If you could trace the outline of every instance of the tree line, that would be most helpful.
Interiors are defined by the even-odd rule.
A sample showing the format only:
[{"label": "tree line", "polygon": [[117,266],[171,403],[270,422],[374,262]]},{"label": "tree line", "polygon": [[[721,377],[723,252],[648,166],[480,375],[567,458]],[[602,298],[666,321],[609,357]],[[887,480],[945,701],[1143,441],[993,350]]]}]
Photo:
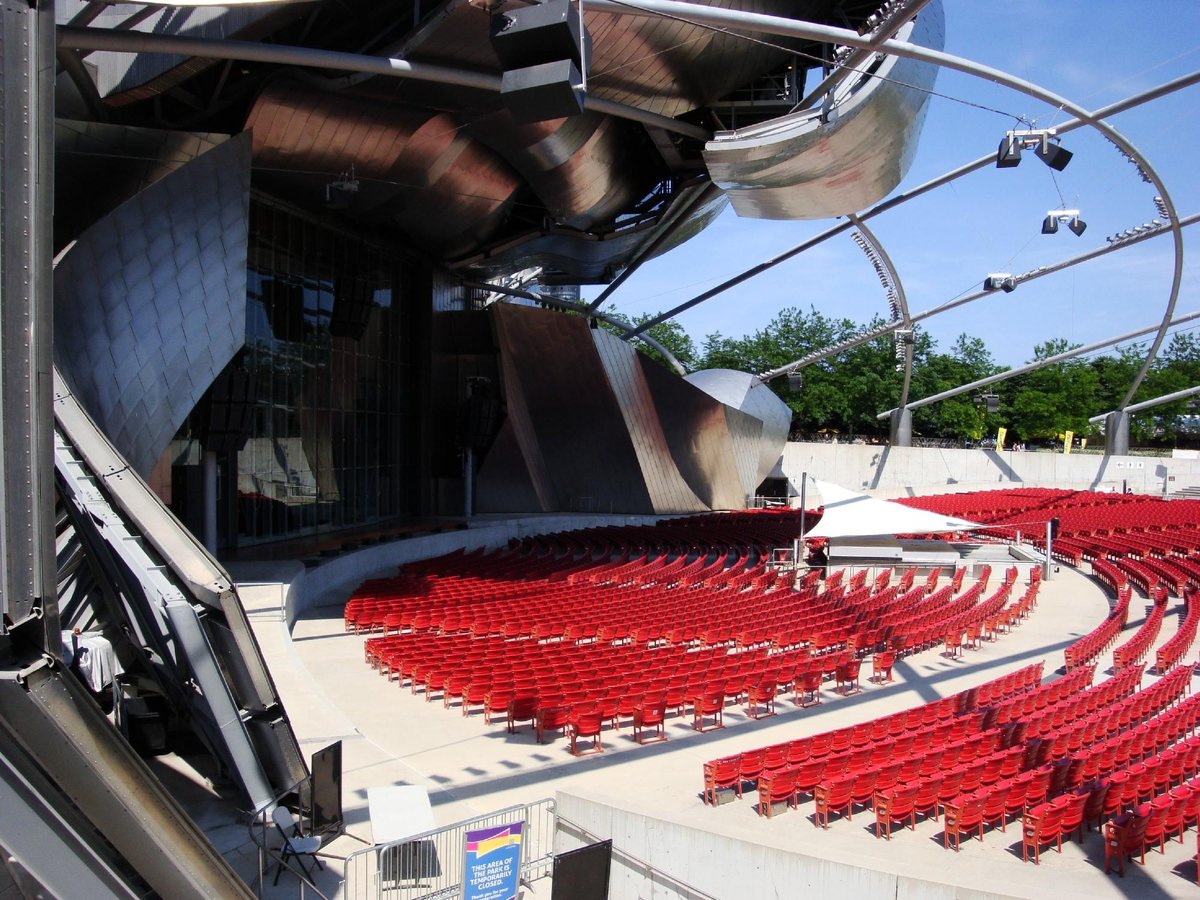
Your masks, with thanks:
[{"label": "tree line", "polygon": [[[1149,350],[1146,344],[1130,344],[1111,353],[1059,362],[913,411],[913,435],[970,444],[995,435],[999,426],[1007,429],[1006,447],[1021,441],[1033,446],[1056,443],[1068,431],[1095,444],[1103,444],[1102,427],[1087,420],[1113,410],[1122,401]],[[835,433],[846,439],[887,439],[890,423],[875,416],[899,405],[904,373],[893,336],[888,334],[801,369],[802,385],[794,390],[783,376],[769,384],[793,411],[792,438],[805,439]],[[885,324],[879,317],[865,324],[794,307],[782,310],[766,327],[738,339],[715,333],[705,337],[700,348],[676,321],[667,321],[647,330],[689,370],[728,368],[757,373],[769,371]],[[932,336],[915,329],[910,402],[1002,372],[982,338],[961,334],[947,351],[941,351]],[[1132,402],[1139,402],[1200,385],[1200,342],[1193,334],[1175,332],[1162,348]],[[1132,417],[1129,441],[1136,446],[1188,446],[1200,443],[1200,429],[1189,398],[1149,409]],[[1057,338],[1037,345],[1033,361],[1051,358],[1077,346]],[[991,413],[980,394],[995,394],[999,407]],[[653,317],[649,314],[635,321],[640,324]]]}]

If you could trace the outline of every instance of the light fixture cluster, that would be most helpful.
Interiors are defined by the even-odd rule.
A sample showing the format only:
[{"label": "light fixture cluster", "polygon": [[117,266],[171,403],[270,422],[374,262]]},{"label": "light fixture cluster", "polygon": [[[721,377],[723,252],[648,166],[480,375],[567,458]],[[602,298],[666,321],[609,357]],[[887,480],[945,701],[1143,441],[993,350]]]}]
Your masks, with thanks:
[{"label": "light fixture cluster", "polygon": [[996,168],[1012,168],[1018,166],[1021,160],[1022,149],[1033,149],[1036,155],[1048,166],[1057,171],[1063,171],[1073,156],[1071,152],[1062,147],[1054,129],[1041,129],[1037,130],[1009,130],[1000,144],[996,156]]},{"label": "light fixture cluster", "polygon": [[897,329],[893,332],[894,342],[894,353],[896,361],[895,368],[897,372],[903,372],[906,364],[908,348],[916,344],[915,328]]},{"label": "light fixture cluster", "polygon": [[877,10],[866,18],[858,29],[861,37],[875,30],[885,21],[901,17],[905,8],[911,5],[911,0],[885,0]]},{"label": "light fixture cluster", "polygon": [[901,315],[898,293],[887,268],[883,263],[875,247],[864,235],[857,231],[853,231],[850,236],[871,263],[881,285],[885,291],[893,319],[898,319]]},{"label": "light fixture cluster", "polygon": [[1013,275],[1006,273],[994,273],[989,275],[984,279],[983,286],[984,291],[990,291],[1001,290],[1007,293],[1014,291],[1017,285],[1017,282]]},{"label": "light fixture cluster", "polygon": [[1082,236],[1088,225],[1080,217],[1079,209],[1062,209],[1049,211],[1044,219],[1041,230],[1041,234],[1054,234],[1058,232],[1060,223],[1065,223],[1075,235]]},{"label": "light fixture cluster", "polygon": [[1149,223],[1144,223],[1129,229],[1124,230],[1115,235],[1107,237],[1106,241],[1110,244],[1120,243],[1161,229],[1167,224],[1161,220],[1156,218]]}]

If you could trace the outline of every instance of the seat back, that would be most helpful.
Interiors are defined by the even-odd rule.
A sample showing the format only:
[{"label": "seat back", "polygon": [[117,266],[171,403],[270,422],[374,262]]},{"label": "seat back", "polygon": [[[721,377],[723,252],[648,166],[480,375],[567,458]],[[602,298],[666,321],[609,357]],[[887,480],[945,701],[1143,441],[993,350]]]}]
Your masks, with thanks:
[{"label": "seat back", "polygon": [[272,812],[272,819],[281,832],[288,838],[293,837],[296,829],[296,822],[290,810],[286,806],[277,805]]}]

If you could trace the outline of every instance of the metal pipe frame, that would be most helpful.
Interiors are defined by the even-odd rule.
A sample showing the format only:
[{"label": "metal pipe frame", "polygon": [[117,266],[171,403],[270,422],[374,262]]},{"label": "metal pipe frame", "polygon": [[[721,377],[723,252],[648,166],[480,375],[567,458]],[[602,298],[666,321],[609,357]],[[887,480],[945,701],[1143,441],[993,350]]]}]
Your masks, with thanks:
[{"label": "metal pipe frame", "polygon": [[[758,265],[644,323],[640,328],[650,327],[675,316],[768,270],[831,238],[850,230],[852,225],[847,222],[835,226],[790,248]],[[960,166],[909,191],[898,194],[858,214],[860,221],[875,217],[966,175],[994,164],[996,154],[992,153]],[[1109,117],[1139,106],[1188,87],[1200,83],[1200,70],[1137,94],[1096,111],[1095,116]],[[1060,135],[1084,127],[1087,123],[1079,119],[1071,119],[1056,127],[1055,132]]]},{"label": "metal pipe frame", "polygon": [[[1182,234],[1173,202],[1160,176],[1134,144],[1105,122],[1101,114],[1090,112],[1058,94],[1001,70],[946,53],[891,39],[881,41],[863,38],[853,31],[767,15],[715,8],[674,0],[586,0],[591,9],[628,15],[663,15],[697,23],[789,37],[818,40],[884,52],[935,64],[1000,84],[1066,111],[1097,130],[1134,161],[1150,180],[1162,202],[1174,240],[1174,261],[1172,282],[1163,317],[1146,358],[1128,389],[1119,409],[1127,406],[1147,373],[1161,345],[1174,312],[1182,277],[1183,259]],[[650,323],[644,323],[639,330],[644,330]]]},{"label": "metal pipe frame", "polygon": [[[892,282],[896,295],[896,304],[900,313],[900,320],[904,329],[911,329],[912,324],[905,291],[899,274],[882,243],[872,231],[854,214],[847,217],[859,232],[862,239],[869,243]],[[908,341],[905,346],[905,364],[900,406],[906,406],[911,384],[913,356],[913,341]],[[888,310],[895,315],[895,310]]]},{"label": "metal pipe frame", "polygon": [[[531,300],[537,303],[567,311],[574,312],[603,321],[621,329],[627,329],[628,324],[608,314],[593,310],[584,303],[577,304],[563,299],[541,295],[531,291],[501,286],[484,282],[463,281],[464,287],[504,294],[513,297]],[[617,335],[627,341],[636,338],[661,355],[681,377],[688,374],[686,367],[660,342],[644,334],[634,335]]]},{"label": "metal pipe frame", "polygon": [[[302,47],[218,39],[188,38],[128,31],[62,26],[57,31],[57,47],[92,51],[163,53],[173,55],[257,62],[366,73],[381,76],[425,81],[500,93],[501,76],[444,66],[411,62],[401,59]],[[709,139],[712,133],[707,129],[624,104],[587,96],[584,107],[595,112],[629,120],[703,141]]]},{"label": "metal pipe frame", "polygon": [[[1153,324],[1142,329],[1073,349],[963,385],[939,393],[908,404],[907,409],[914,410],[965,393],[1027,373],[1046,366],[1069,360],[1076,357],[1154,332],[1158,326]],[[1200,318],[1200,310],[1176,318],[1168,323],[1169,327],[1185,324]],[[876,418],[882,420],[888,417],[897,410],[893,409],[878,414]]]},{"label": "metal pipe frame", "polygon": [[[816,363],[890,333],[905,326],[901,320],[894,320],[878,327],[870,329],[839,343],[810,354],[786,365],[759,375],[760,380],[766,381],[792,370]],[[1018,285],[1071,267],[1167,233],[1166,227],[1145,232],[1123,241],[1094,249],[1052,265],[1042,267],[1014,277],[1014,282]],[[910,324],[923,320],[996,293],[980,290],[957,298],[924,311],[911,315]],[[1185,227],[1200,221],[1200,214],[1193,214],[1179,221],[1180,226]]]},{"label": "metal pipe frame", "polygon": [[[1179,400],[1200,393],[1200,386],[1194,386],[1189,388],[1178,391],[1149,400],[1133,404],[1125,408],[1123,412],[1130,414],[1142,411]],[[1092,423],[1103,421],[1112,413],[1110,412],[1091,417],[1087,420]]]},{"label": "metal pipe frame", "polygon": [[689,201],[680,209],[670,216],[659,235],[641,247],[622,271],[595,299],[588,307],[589,311],[595,311],[647,260],[668,240],[675,234],[679,227],[687,223],[692,212],[724,192],[710,181]]}]

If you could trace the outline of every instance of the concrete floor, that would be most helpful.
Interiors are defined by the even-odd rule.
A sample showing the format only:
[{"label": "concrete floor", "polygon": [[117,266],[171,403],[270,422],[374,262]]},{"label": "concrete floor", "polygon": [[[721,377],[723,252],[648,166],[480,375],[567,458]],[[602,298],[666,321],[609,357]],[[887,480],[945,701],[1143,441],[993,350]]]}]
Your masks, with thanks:
[{"label": "concrete floor", "polygon": [[[1109,609],[1106,593],[1086,574],[1064,567],[1043,588],[1034,615],[1010,633],[956,660],[931,650],[901,660],[895,667],[895,682],[880,687],[863,681],[863,693],[844,699],[826,688],[820,707],[801,709],[781,696],[776,717],[751,721],[740,707],[727,707],[724,730],[699,735],[690,728],[690,717],[669,720],[667,743],[635,745],[629,729],[604,733],[604,754],[579,758],[570,756],[567,739],[559,734],[540,746],[527,726],[510,736],[503,723],[486,726],[480,713],[464,719],[457,707],[448,710],[384,679],[363,662],[363,637],[343,632],[341,605],[316,608],[301,617],[290,632],[279,610],[279,591],[265,586],[242,591],[251,621],[305,753],[310,754],[336,740],[343,741],[345,810],[348,834],[325,849],[344,857],[371,840],[365,792],[369,786],[402,783],[427,787],[439,826],[511,805],[535,801],[563,789],[651,816],[790,851],[944,883],[947,896],[1080,897],[1196,897],[1195,833],[1188,831],[1183,844],[1169,843],[1165,854],[1147,853],[1147,866],[1133,865],[1123,880],[1103,873],[1103,843],[1098,834],[1043,855],[1040,867],[1021,861],[1019,821],[964,845],[960,854],[942,849],[940,823],[919,822],[915,831],[901,830],[889,843],[874,838],[870,811],[833,824],[827,831],[814,827],[812,801],[768,819],[759,817],[749,796],[712,808],[701,803],[702,763],[716,757],[838,727],[945,696],[1042,659],[1049,677],[1063,664],[1063,648],[1099,624]],[[333,897],[341,876],[340,860],[332,859],[317,883]],[[254,875],[256,856],[244,845],[229,852],[248,878]],[[1158,644],[1170,637],[1179,623],[1182,601],[1173,600]],[[1126,637],[1145,617],[1145,601],[1135,596]],[[1111,655],[1100,658],[1099,681],[1111,663]],[[534,889],[548,897],[548,883],[538,883]]]}]

